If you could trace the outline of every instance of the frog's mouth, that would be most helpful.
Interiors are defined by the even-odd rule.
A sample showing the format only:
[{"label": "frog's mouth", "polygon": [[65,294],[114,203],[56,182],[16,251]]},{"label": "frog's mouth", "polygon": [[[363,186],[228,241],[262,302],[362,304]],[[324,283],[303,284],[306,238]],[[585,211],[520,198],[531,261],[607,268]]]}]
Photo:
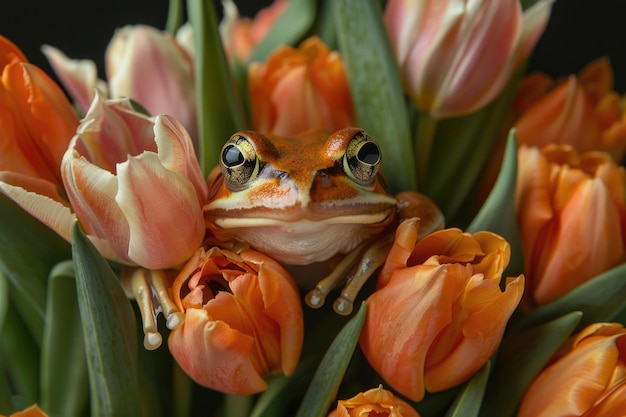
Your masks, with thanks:
[{"label": "frog's mouth", "polygon": [[205,216],[210,228],[212,223],[216,227],[227,229],[236,229],[260,227],[278,227],[284,229],[290,229],[295,232],[304,232],[333,225],[347,224],[367,226],[376,225],[385,225],[392,221],[397,207],[384,204],[365,207],[348,207],[344,206],[331,208],[327,207],[323,210],[292,208],[284,208],[280,210],[274,210],[258,207],[254,208],[226,210],[220,209],[205,211]]},{"label": "frog's mouth", "polygon": [[276,210],[259,209],[231,210],[224,212],[218,210],[206,212],[207,225],[217,239],[224,241],[243,241],[278,261],[286,264],[301,265],[324,261],[337,254],[346,254],[366,240],[374,238],[383,232],[395,219],[396,206],[381,205],[349,210],[345,206],[340,210],[326,211],[319,213],[303,210],[283,211],[279,214]]}]

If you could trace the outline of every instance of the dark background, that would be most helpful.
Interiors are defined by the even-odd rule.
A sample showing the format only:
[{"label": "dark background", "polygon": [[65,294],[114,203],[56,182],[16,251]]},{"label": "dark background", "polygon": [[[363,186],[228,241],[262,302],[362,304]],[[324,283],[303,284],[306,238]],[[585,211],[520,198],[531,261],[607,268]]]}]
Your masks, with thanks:
[{"label": "dark background", "polygon": [[[90,2],[83,0],[4,0],[0,15],[0,33],[10,39],[20,47],[31,61],[51,74],[51,70],[40,51],[40,46],[45,43],[58,47],[72,58],[88,58],[99,62],[100,76],[103,77],[102,61],[105,49],[115,29],[128,24],[144,23],[160,28],[165,26],[168,4],[167,0],[108,0],[104,2]],[[626,93],[626,0],[555,0],[551,21],[535,51],[530,64],[532,69],[542,70],[554,76],[566,75],[577,72],[583,65],[595,58],[606,55],[610,58],[616,74],[616,90]],[[268,4],[271,0],[237,1],[242,15],[253,15],[258,8]],[[221,7],[219,0],[212,0],[220,11]]]}]

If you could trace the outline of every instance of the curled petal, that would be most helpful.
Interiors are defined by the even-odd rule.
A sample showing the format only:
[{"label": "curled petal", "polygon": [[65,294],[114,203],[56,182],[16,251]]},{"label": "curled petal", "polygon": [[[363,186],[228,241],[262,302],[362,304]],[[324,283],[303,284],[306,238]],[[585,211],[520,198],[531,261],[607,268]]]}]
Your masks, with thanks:
[{"label": "curled petal", "polygon": [[184,324],[173,330],[168,340],[169,349],[186,373],[193,376],[195,381],[204,386],[228,393],[243,395],[262,391],[267,388],[267,384],[258,373],[249,359],[253,345],[253,338],[233,329],[225,322],[211,320],[207,311],[200,309],[190,309],[186,312]]},{"label": "curled petal", "polygon": [[[156,154],[147,152],[118,165],[118,189],[115,200],[128,225],[130,234],[127,244],[128,257],[138,264],[151,269],[159,269],[178,264],[188,259],[200,245],[204,236],[204,221],[198,197],[193,187],[184,175],[164,168]],[[188,221],[172,223],[173,214]]]},{"label": "curled petal", "polygon": [[43,45],[42,51],[53,69],[70,95],[77,103],[80,109],[83,113],[87,112],[94,97],[94,93],[97,88],[104,95],[108,95],[108,86],[101,80],[97,79],[97,70],[95,62],[91,60],[74,60],[69,58],[60,50],[49,45]]}]

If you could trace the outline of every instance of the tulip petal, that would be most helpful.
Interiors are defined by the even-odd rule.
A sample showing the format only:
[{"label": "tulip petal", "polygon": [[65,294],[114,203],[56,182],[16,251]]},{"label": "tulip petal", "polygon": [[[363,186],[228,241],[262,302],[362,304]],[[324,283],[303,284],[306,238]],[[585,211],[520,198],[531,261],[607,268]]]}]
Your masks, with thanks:
[{"label": "tulip petal", "polygon": [[18,204],[25,210],[52,229],[67,241],[71,241],[71,228],[75,218],[68,205],[62,202],[63,201],[59,195],[53,183],[39,179],[6,172],[0,173],[0,189]]},{"label": "tulip petal", "polygon": [[[483,280],[481,284],[487,288],[469,292],[464,295],[472,305],[466,305],[462,307],[475,311],[464,322],[462,326],[463,337],[458,345],[447,355],[443,361],[428,369],[425,376],[425,385],[428,390],[434,392],[440,391],[459,384],[474,374],[489,358],[498,349],[507,321],[519,303],[523,294],[524,284],[523,275],[508,283],[505,292],[501,292],[497,282]],[[481,303],[480,307],[475,304]]]},{"label": "tulip petal", "polygon": [[[599,179],[590,179],[581,184],[576,190],[561,214],[559,227],[554,232],[553,240],[550,244],[551,250],[545,253],[545,259],[539,258],[544,266],[541,272],[546,279],[542,279],[535,288],[534,297],[540,305],[548,302],[578,286],[582,283],[606,270],[607,266],[615,266],[624,259],[625,253],[621,228],[613,227],[620,223],[620,217],[604,183]],[[581,236],[585,236],[585,242],[581,241]],[[581,219],[580,213],[586,213]]]},{"label": "tulip petal", "polygon": [[87,112],[93,99],[95,89],[99,89],[103,95],[108,95],[107,86],[101,81],[97,79],[97,70],[95,62],[91,60],[74,60],[67,57],[63,52],[56,48],[49,45],[44,45],[41,49],[53,69],[70,95],[76,102],[83,113]]},{"label": "tulip petal", "polygon": [[[372,295],[367,301],[368,311],[365,324],[360,339],[360,345],[369,363],[386,381],[391,386],[402,394],[417,402],[424,396],[424,368],[428,349],[440,331],[451,322],[452,305],[454,297],[458,294],[457,281],[445,278],[447,274],[465,268],[459,265],[452,264],[439,266],[422,266],[409,268],[395,272],[387,285]],[[415,326],[415,320],[418,320],[426,326]],[[421,300],[418,304],[414,301],[417,297]],[[375,329],[385,329],[384,333]]]},{"label": "tulip petal", "polygon": [[240,395],[255,393],[263,390],[268,386],[258,373],[249,359],[253,343],[252,337],[243,334],[231,328],[225,323],[221,321],[212,321],[206,311],[202,309],[188,309],[186,313],[183,325],[173,330],[168,340],[169,348],[178,362],[188,375],[192,376],[197,383],[225,392]]},{"label": "tulip petal", "polygon": [[118,183],[116,177],[111,173],[92,164],[80,157],[72,147],[67,152],[63,165],[64,180],[69,199],[78,218],[89,236],[104,256],[127,264],[132,262],[127,255],[127,250],[130,233],[128,223],[119,207],[112,198],[118,191]]},{"label": "tulip petal", "polygon": [[[530,386],[525,395],[518,416],[523,417],[529,416],[538,417],[562,415],[581,415],[595,403],[604,389],[615,367],[618,356],[614,338],[604,338],[577,349],[570,354],[543,371]],[[546,392],[559,393],[556,397],[552,395],[545,395]]]},{"label": "tulip petal", "polygon": [[[164,268],[179,264],[190,258],[200,245],[204,237],[204,220],[199,200],[190,181],[182,174],[168,170],[161,163],[157,155],[151,152],[146,152],[118,165],[117,169],[119,188],[116,194],[115,200],[128,223],[129,230],[128,257],[145,268],[156,269]],[[172,223],[171,213],[175,213],[183,220]]]},{"label": "tulip petal", "polygon": [[170,170],[181,173],[187,177],[193,185],[201,201],[206,201],[208,194],[207,184],[197,161],[197,157],[193,148],[193,143],[189,135],[181,123],[171,116],[165,115],[160,115],[155,118],[154,131],[154,140],[157,145],[159,158],[164,167]]}]

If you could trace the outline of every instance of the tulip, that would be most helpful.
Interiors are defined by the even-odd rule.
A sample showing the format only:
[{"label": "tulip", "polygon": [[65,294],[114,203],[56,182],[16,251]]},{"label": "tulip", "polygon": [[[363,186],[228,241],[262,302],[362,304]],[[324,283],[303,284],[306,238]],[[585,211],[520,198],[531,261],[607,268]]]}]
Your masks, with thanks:
[{"label": "tulip", "polygon": [[626,335],[626,329],[619,323],[597,323],[589,326],[576,335],[561,350],[552,361],[532,382],[524,395],[519,410],[518,417],[585,416],[583,417],[620,416],[626,415]]},{"label": "tulip", "polygon": [[291,137],[309,129],[317,128],[334,131],[355,125],[355,116],[348,84],[342,61],[338,53],[332,52],[315,36],[306,40],[296,49],[284,46],[279,48],[271,55],[266,63],[252,63],[249,68],[248,77],[249,92],[251,100],[252,125],[255,130],[268,134]]},{"label": "tulip", "polygon": [[588,280],[626,260],[626,170],[614,163],[608,154],[597,152],[590,152],[580,155],[568,145],[551,145],[541,148],[520,146],[518,154],[519,162],[516,208],[526,266],[527,286],[525,298],[527,306],[540,305],[555,300]]},{"label": "tulip", "polygon": [[571,76],[556,85],[548,77],[537,74],[530,75],[522,87],[518,99],[517,107],[521,114],[514,124],[519,144],[541,147],[551,143],[570,144],[580,153],[595,150],[605,151],[612,154],[616,161],[622,161],[626,148],[626,115],[621,108],[619,95],[613,89],[613,72],[607,59],[602,58],[592,62],[584,68],[578,76]]},{"label": "tulip", "polygon": [[436,392],[453,387],[465,381],[483,366],[499,345],[508,319],[519,303],[523,290],[524,275],[507,280],[505,292],[500,289],[502,274],[509,261],[510,246],[503,238],[490,232],[466,233],[454,228],[437,231],[416,242],[416,227],[414,221],[404,221],[398,228],[394,245],[379,277],[379,289],[366,300],[368,308],[364,326],[359,343],[366,358],[375,371],[392,387],[401,394],[415,401],[422,399],[426,390]]},{"label": "tulip", "polygon": [[255,393],[266,389],[265,375],[279,373],[290,375],[296,367],[303,342],[303,319],[299,293],[292,277],[275,261],[249,248],[238,253],[214,247],[206,251],[201,248],[181,271],[173,283],[172,292],[174,301],[185,315],[185,322],[171,332],[168,341],[171,353],[183,370],[200,385],[226,393],[240,395]]},{"label": "tulip", "polygon": [[228,60],[232,63],[245,64],[248,60],[254,50],[263,40],[273,25],[284,12],[288,5],[288,0],[276,0],[269,6],[260,10],[253,19],[239,16],[238,10],[235,4],[232,0],[223,0],[224,12],[224,17],[219,26],[220,33],[224,47]]},{"label": "tulip", "polygon": [[[64,196],[60,169],[62,157],[79,123],[78,117],[60,87],[39,68],[29,63],[20,50],[6,38],[0,36],[0,123],[2,134],[0,138],[0,147],[2,154],[0,161],[0,190],[44,223],[69,240],[72,217],[67,200]],[[44,206],[48,208],[37,213],[37,209]]]},{"label": "tulip", "polygon": [[[41,410],[37,405],[33,405],[21,411],[12,414],[8,417],[48,417],[48,415]],[[0,415],[0,417],[5,417],[2,415]]]},{"label": "tulip", "polygon": [[328,417],[419,417],[419,414],[408,403],[401,399],[396,397],[389,391],[384,389],[380,386],[358,394],[350,399],[338,401],[337,409],[330,413]]},{"label": "tulip", "polygon": [[192,57],[170,34],[145,25],[126,26],[117,30],[109,43],[105,54],[106,74],[108,83],[97,79],[95,63],[88,60],[71,60],[57,49],[47,45],[42,49],[54,70],[82,111],[86,112],[97,91],[103,95],[113,98],[127,97],[141,104],[151,114],[169,114],[181,122],[194,140],[197,135],[197,117],[196,113],[194,67]]},{"label": "tulip", "polygon": [[190,138],[181,124],[170,116],[162,115],[151,118],[135,112],[129,100],[104,100],[98,94],[90,109],[78,128],[63,159],[62,168],[64,184],[72,206],[87,234],[106,257],[130,265],[137,265],[149,269],[163,269],[177,266],[191,257],[204,239],[205,227],[201,208],[207,198],[208,190],[195,155]]},{"label": "tulip", "polygon": [[549,18],[552,0],[541,0],[523,13],[519,0],[389,0],[384,11],[384,20],[399,66],[405,89],[418,109],[438,118],[458,116],[473,112],[491,102],[502,90],[521,63],[526,58],[543,31]]}]

